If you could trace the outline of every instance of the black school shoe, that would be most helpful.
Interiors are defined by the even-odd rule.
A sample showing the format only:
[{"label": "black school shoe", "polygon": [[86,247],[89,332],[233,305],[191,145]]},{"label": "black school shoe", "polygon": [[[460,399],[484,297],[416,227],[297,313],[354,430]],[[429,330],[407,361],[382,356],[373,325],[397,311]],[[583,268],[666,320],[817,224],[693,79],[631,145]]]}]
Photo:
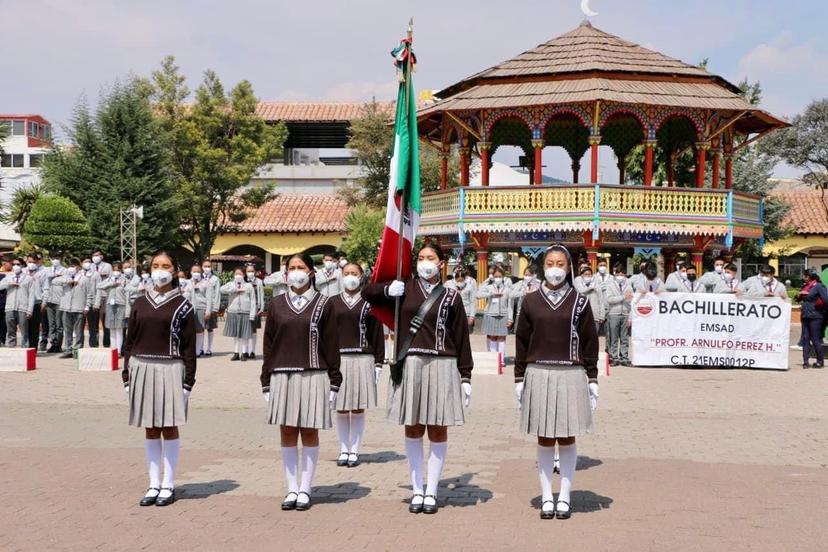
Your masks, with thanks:
[{"label": "black school shoe", "polygon": [[240,359],[240,355],[237,353],[235,353],[231,356],[230,361],[239,361]]},{"label": "black school shoe", "polygon": [[[297,501],[295,507],[296,511],[306,511],[310,509],[311,505],[311,497],[308,493],[304,492],[299,492],[297,496]],[[298,502],[298,495],[304,495],[308,497],[308,500],[305,502]]]},{"label": "black school shoe", "polygon": [[[545,520],[550,520],[555,518],[555,504],[554,500],[547,500],[542,503],[541,508],[540,515],[540,519]],[[543,507],[546,503],[551,503],[554,507],[550,510],[544,510]]]},{"label": "black school shoe", "polygon": [[295,510],[297,502],[298,494],[293,492],[289,492],[285,497],[285,498],[281,504],[281,510],[286,511]]},{"label": "black school shoe", "polygon": [[151,490],[157,491],[156,496],[145,496],[140,500],[139,505],[143,507],[155,505],[158,497],[158,493],[160,493],[160,488],[155,488],[151,487],[147,489],[147,494]]},{"label": "black school shoe", "polygon": [[433,505],[423,503],[422,512],[425,514],[435,514],[438,512],[439,508],[437,504],[436,497],[435,495],[426,495],[425,498],[433,498],[435,502]]},{"label": "black school shoe", "polygon": [[248,358],[252,360],[255,360],[256,356],[255,353],[248,353]]},{"label": "black school shoe", "polygon": [[418,503],[414,503],[413,500],[416,497],[424,498],[423,494],[414,494],[409,504],[409,512],[413,514],[420,514],[423,510],[423,500]]},{"label": "black school shoe", "polygon": [[162,507],[170,505],[174,503],[176,499],[175,496],[175,490],[171,488],[162,488],[162,490],[167,490],[171,491],[170,497],[158,497],[155,502],[155,506]]},{"label": "black school shoe", "polygon": [[246,353],[242,355],[241,355],[239,360],[243,362],[246,362],[248,359],[248,357]]},{"label": "black school shoe", "polygon": [[337,467],[345,467],[348,465],[348,461],[349,453],[345,452],[344,453],[340,453],[340,454],[336,462]]},{"label": "black school shoe", "polygon": [[[565,520],[571,518],[571,508],[569,503],[565,501],[558,501],[556,505],[556,515],[557,519],[561,520]],[[567,508],[565,511],[561,511],[558,507],[557,504],[566,504]]]}]

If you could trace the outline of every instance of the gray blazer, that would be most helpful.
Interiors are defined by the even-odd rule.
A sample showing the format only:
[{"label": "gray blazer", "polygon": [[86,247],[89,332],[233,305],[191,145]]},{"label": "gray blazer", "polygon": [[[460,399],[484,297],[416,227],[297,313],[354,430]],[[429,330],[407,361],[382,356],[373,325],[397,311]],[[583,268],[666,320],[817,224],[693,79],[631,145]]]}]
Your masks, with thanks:
[{"label": "gray blazer", "polygon": [[59,310],[72,313],[83,313],[91,308],[95,297],[97,274],[87,275],[82,271],[70,277],[65,270],[63,274],[54,280],[64,287],[62,298]]},{"label": "gray blazer", "polygon": [[24,312],[28,315],[33,314],[35,299],[34,287],[40,283],[36,279],[23,273],[16,275],[12,273],[7,273],[5,277],[0,281],[0,290],[7,290],[5,312]]},{"label": "gray blazer", "polygon": [[234,280],[224,285],[220,289],[221,293],[227,294],[229,297],[228,305],[226,309],[226,313],[240,314],[244,314],[248,315],[250,319],[254,319],[256,312],[256,303],[253,296],[253,285],[245,281],[238,285]]},{"label": "gray blazer", "polygon": [[624,282],[623,288],[613,277],[606,283],[605,290],[605,296],[608,307],[608,316],[629,316],[631,308],[630,301],[625,298],[625,294],[632,291],[632,287],[629,281]]},{"label": "gray blazer", "polygon": [[504,282],[498,286],[488,281],[479,287],[477,298],[483,298],[487,299],[483,314],[491,316],[507,316],[511,320],[512,316],[511,314],[512,310],[511,293],[505,282],[505,277]]}]

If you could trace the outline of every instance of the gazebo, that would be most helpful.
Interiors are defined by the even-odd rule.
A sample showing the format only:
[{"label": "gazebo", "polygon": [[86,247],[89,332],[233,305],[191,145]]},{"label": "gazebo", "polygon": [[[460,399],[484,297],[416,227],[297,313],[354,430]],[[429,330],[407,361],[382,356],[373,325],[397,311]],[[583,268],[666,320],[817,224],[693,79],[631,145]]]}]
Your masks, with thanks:
[{"label": "gazebo", "polygon": [[[733,153],[787,123],[747,103],[736,86],[717,75],[611,35],[585,22],[571,31],[437,92],[436,101],[419,109],[418,118],[421,139],[439,150],[443,158],[442,190],[423,196],[420,232],[450,247],[476,250],[479,275],[486,275],[489,251],[516,251],[532,259],[550,242],[562,242],[579,251],[594,265],[600,253],[639,248],[662,255],[669,267],[676,251],[689,251],[700,270],[705,250],[720,250],[727,257],[746,239],[763,239],[762,198],[733,190]],[[504,145],[521,147],[530,173],[530,186],[490,185],[491,156]],[[541,185],[544,147],[563,147],[572,161],[572,184]],[[599,182],[599,144],[611,147],[619,163],[620,183]],[[696,164],[693,182],[677,182],[675,163],[680,154],[693,150]],[[639,146],[643,147],[643,181],[631,183],[624,177],[628,156]],[[460,188],[446,189],[448,158],[453,146],[460,154]],[[472,156],[480,157],[481,186],[469,187],[469,169]],[[581,161],[589,153],[590,183],[578,183]],[[654,164],[666,167],[665,182],[654,182]]]}]

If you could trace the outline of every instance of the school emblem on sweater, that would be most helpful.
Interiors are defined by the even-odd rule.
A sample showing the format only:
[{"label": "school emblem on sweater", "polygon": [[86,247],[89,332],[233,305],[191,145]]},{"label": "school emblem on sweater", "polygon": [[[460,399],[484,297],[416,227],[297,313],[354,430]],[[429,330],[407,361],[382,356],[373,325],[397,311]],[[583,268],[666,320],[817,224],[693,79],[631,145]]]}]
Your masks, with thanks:
[{"label": "school emblem on sweater", "polygon": [[654,312],[655,308],[655,304],[654,300],[648,297],[642,297],[636,304],[636,311],[640,316],[645,317],[649,316]]}]

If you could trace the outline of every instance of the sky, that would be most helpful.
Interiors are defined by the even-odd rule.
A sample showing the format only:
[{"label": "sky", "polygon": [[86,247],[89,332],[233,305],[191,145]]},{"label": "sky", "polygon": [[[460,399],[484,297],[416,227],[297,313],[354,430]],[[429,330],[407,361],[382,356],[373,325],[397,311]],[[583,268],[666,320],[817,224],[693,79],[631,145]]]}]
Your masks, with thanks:
[{"label": "sky", "polygon": [[[130,74],[149,75],[165,55],[175,55],[191,89],[196,87],[205,69],[215,69],[228,89],[243,78],[250,81],[261,100],[315,100],[344,101],[394,98],[396,82],[389,52],[404,34],[408,18],[414,16],[415,49],[420,64],[414,81],[417,89],[439,89],[575,28],[583,19],[578,0],[481,0],[471,1],[307,0],[301,3],[269,0],[0,0],[0,41],[2,69],[0,80],[0,113],[41,113],[57,127],[67,122],[81,94],[93,103],[101,89]],[[788,118],[801,111],[810,101],[828,95],[828,36],[823,27],[828,18],[828,2],[821,0],[590,0],[594,26],[692,64],[709,58],[709,70],[735,83],[744,78],[761,82],[764,92],[762,108]],[[544,173],[567,179],[569,162],[561,155],[550,155]],[[796,171],[779,166],[777,176],[792,176]],[[500,161],[513,162],[509,152],[502,152]]]}]

